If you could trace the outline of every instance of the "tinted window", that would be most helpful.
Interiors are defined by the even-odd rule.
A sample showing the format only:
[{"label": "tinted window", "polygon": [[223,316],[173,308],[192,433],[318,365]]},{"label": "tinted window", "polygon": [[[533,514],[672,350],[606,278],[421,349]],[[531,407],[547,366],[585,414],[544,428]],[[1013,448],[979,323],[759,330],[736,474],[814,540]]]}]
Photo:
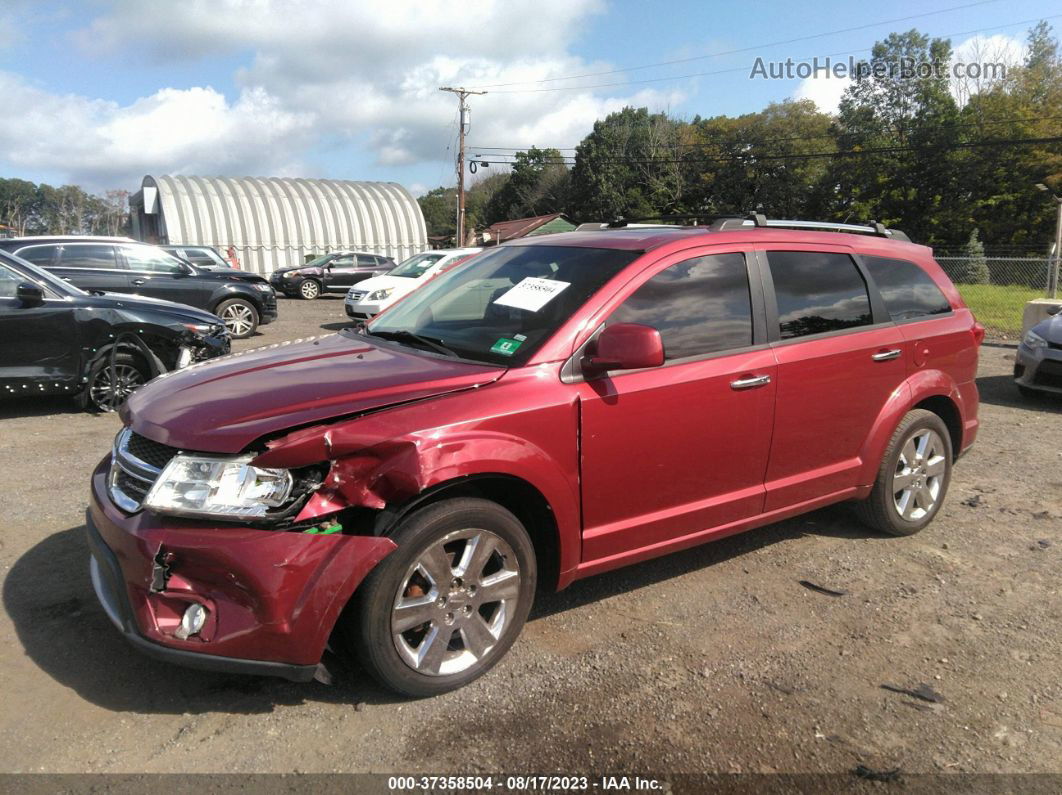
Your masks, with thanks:
[{"label": "tinted window", "polygon": [[40,246],[33,246],[20,250],[16,255],[39,266],[46,267],[52,264],[57,245],[42,245]]},{"label": "tinted window", "polygon": [[867,325],[873,322],[866,284],[849,255],[824,252],[788,252],[770,251],[767,255],[778,305],[780,336],[785,339]]},{"label": "tinted window", "polygon": [[941,291],[925,271],[912,262],[896,259],[876,257],[864,257],[864,262],[884,301],[892,319],[899,320],[951,312],[951,306]]},{"label": "tinted window", "polygon": [[0,264],[0,298],[12,298],[16,297],[18,284],[28,280],[19,274]]},{"label": "tinted window", "polygon": [[108,269],[112,270],[117,268],[114,250],[113,246],[107,245],[85,244],[67,244],[60,247],[59,267]]},{"label": "tinted window", "polygon": [[329,263],[329,267],[344,268],[348,268],[352,266],[354,262],[354,255],[344,255],[334,259]]},{"label": "tinted window", "polygon": [[179,259],[159,249],[148,246],[128,246],[121,248],[126,259],[130,270],[166,273],[179,273],[186,270]]},{"label": "tinted window", "polygon": [[370,255],[357,255],[358,267],[375,267],[377,263],[377,258]]},{"label": "tinted window", "polygon": [[637,323],[654,327],[660,332],[664,345],[666,359],[670,360],[747,346],[752,343],[751,299],[744,256],[740,252],[694,258],[671,266],[648,280],[612,314],[607,323]]}]

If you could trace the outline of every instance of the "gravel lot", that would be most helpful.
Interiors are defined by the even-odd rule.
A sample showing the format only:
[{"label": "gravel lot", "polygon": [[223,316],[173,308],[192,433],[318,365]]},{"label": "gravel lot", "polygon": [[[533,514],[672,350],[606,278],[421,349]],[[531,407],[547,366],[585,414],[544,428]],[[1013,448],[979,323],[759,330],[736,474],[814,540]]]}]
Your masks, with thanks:
[{"label": "gravel lot", "polygon": [[[858,765],[911,772],[1062,772],[1062,473],[1062,401],[1023,402],[1008,380],[1013,349],[988,345],[981,351],[982,428],[979,444],[958,464],[946,506],[930,529],[913,538],[884,538],[865,531],[843,505],[590,580],[541,599],[514,650],[491,674],[463,690],[423,702],[399,701],[341,661],[335,686],[192,672],[146,659],[129,648],[109,624],[91,592],[82,526],[90,470],[107,450],[119,424],[115,416],[86,414],[59,400],[0,404],[0,493],[4,498],[0,556],[4,581],[0,644],[0,771],[211,772],[293,771],[654,773],[695,772],[848,772]],[[235,349],[336,330],[345,323],[340,299],[281,300],[281,319]],[[907,690],[926,684],[940,697],[934,702],[883,689],[884,684]],[[835,598],[800,586],[802,579],[847,592]]]}]

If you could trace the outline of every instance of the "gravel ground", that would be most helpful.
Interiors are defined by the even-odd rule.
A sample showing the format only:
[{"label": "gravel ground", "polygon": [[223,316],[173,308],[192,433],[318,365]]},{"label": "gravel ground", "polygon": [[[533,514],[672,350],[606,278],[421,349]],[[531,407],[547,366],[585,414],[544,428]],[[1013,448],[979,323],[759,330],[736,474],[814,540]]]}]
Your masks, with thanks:
[{"label": "gravel ground", "polygon": [[[4,607],[0,632],[0,771],[103,772],[646,772],[848,772],[856,766],[918,772],[1062,772],[1062,603],[1059,599],[1062,509],[1062,401],[1023,402],[1008,381],[1013,349],[987,345],[981,359],[982,431],[978,444],[957,466],[947,503],[934,524],[915,538],[883,538],[863,529],[843,505],[589,580],[540,599],[515,649],[492,673],[463,690],[427,701],[402,701],[372,685],[351,663],[340,662],[335,686],[193,672],[146,659],[129,648],[108,623],[90,590],[82,525],[89,474],[119,428],[115,416],[86,414],[59,400],[0,404],[0,493],[5,497],[0,539]],[[235,349],[335,330],[345,324],[339,299],[281,300],[281,319]],[[800,586],[802,578],[847,593],[832,597]],[[901,690],[929,686],[931,701],[882,688],[886,683]]]}]

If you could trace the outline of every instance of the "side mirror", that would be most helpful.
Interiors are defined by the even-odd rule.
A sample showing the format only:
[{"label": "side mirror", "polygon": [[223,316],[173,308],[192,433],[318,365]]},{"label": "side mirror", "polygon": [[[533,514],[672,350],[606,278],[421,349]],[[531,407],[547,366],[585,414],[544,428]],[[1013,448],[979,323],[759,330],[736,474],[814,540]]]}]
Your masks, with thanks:
[{"label": "side mirror", "polygon": [[1049,316],[1054,316],[1062,312],[1062,304],[1049,306],[1046,311]]},{"label": "side mirror", "polygon": [[596,354],[584,360],[584,367],[593,372],[647,368],[661,366],[664,362],[664,348],[659,331],[652,327],[640,324],[622,323],[606,327],[596,341]]},{"label": "side mirror", "polygon": [[24,306],[37,306],[43,303],[44,299],[44,294],[41,287],[31,282],[22,282],[17,285],[16,296]]}]

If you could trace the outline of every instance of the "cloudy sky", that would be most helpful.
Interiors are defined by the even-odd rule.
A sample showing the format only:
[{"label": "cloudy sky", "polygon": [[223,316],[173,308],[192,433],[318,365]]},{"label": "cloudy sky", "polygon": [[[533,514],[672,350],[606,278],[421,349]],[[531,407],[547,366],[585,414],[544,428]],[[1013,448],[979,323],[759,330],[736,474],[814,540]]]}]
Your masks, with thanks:
[{"label": "cloudy sky", "polygon": [[1017,52],[1030,21],[1062,12],[1053,0],[904,0],[880,6],[853,6],[849,0],[827,0],[814,6],[787,2],[746,3],[626,0],[462,0],[0,0],[0,175],[57,183],[74,182],[95,190],[138,187],[143,174],[281,175],[398,181],[417,193],[453,181],[457,99],[437,90],[442,85],[482,86],[489,94],[473,98],[469,152],[477,147],[575,146],[597,118],[631,103],[683,117],[747,113],[788,97],[810,97],[828,111],[835,107],[845,82],[835,79],[761,80],[749,76],[756,57],[777,61],[865,55],[876,38],[911,27],[950,38],[963,54]]}]

